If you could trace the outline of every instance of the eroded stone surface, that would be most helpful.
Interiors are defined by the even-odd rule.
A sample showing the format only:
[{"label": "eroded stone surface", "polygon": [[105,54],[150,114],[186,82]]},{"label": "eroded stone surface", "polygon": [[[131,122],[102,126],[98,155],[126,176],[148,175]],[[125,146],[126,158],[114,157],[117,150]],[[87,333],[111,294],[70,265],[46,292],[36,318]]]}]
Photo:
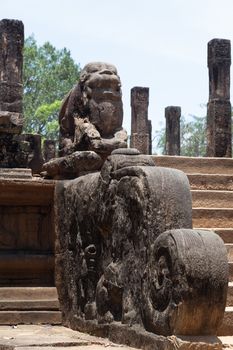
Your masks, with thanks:
[{"label": "eroded stone surface", "polygon": [[23,125],[23,119],[21,114],[19,113],[4,111],[0,111],[0,133],[19,134],[21,133]]},{"label": "eroded stone surface", "polygon": [[[104,337],[115,322],[129,326],[139,326],[153,333],[166,335],[177,334],[191,335],[208,334],[215,334],[218,326],[223,316],[226,299],[228,276],[227,257],[223,243],[217,235],[192,230],[191,201],[188,180],[181,171],[155,167],[151,157],[140,155],[121,154],[112,154],[105,162],[100,173],[89,174],[72,181],[64,181],[57,184],[55,198],[57,227],[56,256],[56,282],[64,323],[76,329],[100,332]],[[206,320],[209,308],[214,312]],[[217,255],[207,254],[208,247],[213,247],[209,250]],[[212,266],[211,275],[208,266]]]},{"label": "eroded stone surface", "polygon": [[232,153],[231,137],[231,114],[230,91],[230,76],[231,54],[231,44],[229,40],[221,39],[213,39],[208,44],[208,57],[209,79],[209,99],[207,113],[207,156],[214,157],[231,157]]},{"label": "eroded stone surface", "polygon": [[47,162],[52,159],[56,157],[56,141],[52,140],[44,140],[43,147],[43,151],[44,161]]},{"label": "eroded stone surface", "polygon": [[126,131],[122,128],[123,112],[123,108],[121,96],[121,83],[115,67],[110,64],[99,62],[87,64],[81,72],[79,83],[69,92],[62,105],[59,117],[60,127],[60,155],[62,156],[78,150],[91,150],[101,155],[105,159],[114,149],[118,148],[127,147],[127,136]]},{"label": "eroded stone surface", "polygon": [[94,152],[90,151],[82,151],[80,152],[78,151],[66,156],[53,159],[43,165],[43,175],[47,177],[58,179],[71,179],[79,176],[88,172],[99,170],[101,167],[103,162],[100,156]]},{"label": "eroded stone surface", "polygon": [[0,21],[0,91],[0,110],[13,112],[22,113],[22,98],[23,90],[22,79],[23,57],[24,33],[24,27],[22,21],[8,19],[4,19]]},{"label": "eroded stone surface", "polygon": [[143,87],[135,87],[131,89],[131,133],[130,144],[132,148],[134,147],[139,150],[143,154],[152,154],[151,128],[151,122],[148,118],[149,93],[149,88]]},{"label": "eroded stone surface", "polygon": [[180,124],[181,108],[177,106],[170,106],[165,108],[166,128],[166,137],[165,150],[167,155],[180,155]]}]

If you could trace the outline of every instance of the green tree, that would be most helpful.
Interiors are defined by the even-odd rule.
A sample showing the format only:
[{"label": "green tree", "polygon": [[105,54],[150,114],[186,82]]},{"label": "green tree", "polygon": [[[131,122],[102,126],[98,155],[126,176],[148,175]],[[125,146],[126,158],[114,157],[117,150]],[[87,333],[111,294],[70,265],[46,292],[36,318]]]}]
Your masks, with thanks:
[{"label": "green tree", "polygon": [[[183,115],[180,120],[181,144],[181,155],[186,156],[194,156],[196,157],[201,156],[205,156],[206,150],[206,117],[202,117],[192,116],[192,119],[190,121],[186,121]],[[161,128],[161,129],[155,132],[154,140],[156,145],[156,149],[160,153],[165,154],[165,128]]]},{"label": "green tree", "polygon": [[45,138],[57,139],[58,135],[58,113],[63,99],[65,95],[79,79],[80,71],[80,66],[75,63],[71,56],[70,51],[65,48],[58,50],[48,42],[44,43],[42,46],[38,46],[34,36],[30,36],[25,40],[24,55],[24,67],[23,71],[24,89],[24,131],[30,133],[40,133]]},{"label": "green tree", "polygon": [[182,119],[181,128],[181,155],[186,156],[192,156],[197,157],[206,155],[206,121],[206,117],[202,117],[192,116],[192,120],[186,123],[184,118]]}]

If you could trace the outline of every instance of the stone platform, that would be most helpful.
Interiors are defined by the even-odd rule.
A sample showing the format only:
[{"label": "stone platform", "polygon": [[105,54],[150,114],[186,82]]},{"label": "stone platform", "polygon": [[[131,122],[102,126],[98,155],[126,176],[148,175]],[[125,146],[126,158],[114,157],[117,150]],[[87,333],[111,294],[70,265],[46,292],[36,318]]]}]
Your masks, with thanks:
[{"label": "stone platform", "polygon": [[87,350],[91,349],[95,350],[107,348],[108,349],[120,350],[133,349],[126,346],[118,345],[112,343],[107,339],[91,336],[87,334],[76,332],[62,326],[38,325],[22,325],[17,327],[3,326],[0,327],[0,349],[35,350],[49,350],[54,349],[61,350],[65,349],[70,350],[78,349],[82,350],[83,349]]},{"label": "stone platform", "polygon": [[[111,350],[132,350],[136,348],[116,344],[105,338],[96,337],[60,326],[42,325],[22,325],[18,326],[0,326],[0,346],[1,350],[72,350],[79,349],[88,350],[90,349],[97,350],[105,348]],[[173,336],[166,338],[166,341],[152,344],[146,344],[143,346],[138,348],[147,350],[158,349],[175,350],[179,349],[186,350],[186,349],[193,350],[209,350],[211,349],[216,350],[230,347],[233,342],[231,342],[231,337],[216,338],[214,337],[193,337],[189,339],[183,339]]]}]

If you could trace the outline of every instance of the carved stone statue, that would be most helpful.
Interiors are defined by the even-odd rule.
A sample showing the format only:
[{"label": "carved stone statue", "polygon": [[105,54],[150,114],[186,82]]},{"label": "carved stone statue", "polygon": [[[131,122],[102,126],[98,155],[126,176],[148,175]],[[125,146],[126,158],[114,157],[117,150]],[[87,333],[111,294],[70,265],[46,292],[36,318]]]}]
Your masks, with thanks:
[{"label": "carved stone statue", "polygon": [[104,158],[111,153],[111,151],[117,148],[127,147],[127,132],[122,128],[123,112],[123,108],[121,96],[121,83],[115,67],[110,64],[97,62],[87,64],[82,71],[80,76],[80,80],[76,86],[69,92],[62,105],[59,117],[60,127],[60,155],[64,156],[79,150],[92,150],[99,154]]},{"label": "carved stone statue", "polygon": [[100,170],[104,161],[111,153],[114,149],[127,147],[127,132],[122,128],[123,112],[123,108],[121,96],[121,83],[116,68],[112,65],[105,63],[97,62],[87,64],[84,68],[81,73],[79,82],[68,94],[64,100],[59,115],[60,131],[59,158],[51,160],[44,164],[43,168],[45,176],[58,179],[66,178],[73,178],[89,171]]},{"label": "carved stone statue", "polygon": [[[219,236],[212,232],[192,230],[192,204],[188,178],[180,170],[156,167],[151,157],[142,155],[135,149],[116,149],[107,159],[99,172],[91,173],[70,181],[59,182],[55,189],[56,235],[56,282],[64,324],[78,330],[94,332],[106,336],[118,333],[116,338],[119,342],[121,334],[127,334],[135,328],[135,338],[141,329],[148,336],[149,332],[166,336],[171,335],[215,335],[223,317],[226,300],[228,281],[228,267],[226,250]],[[131,346],[138,345],[136,340]]]}]

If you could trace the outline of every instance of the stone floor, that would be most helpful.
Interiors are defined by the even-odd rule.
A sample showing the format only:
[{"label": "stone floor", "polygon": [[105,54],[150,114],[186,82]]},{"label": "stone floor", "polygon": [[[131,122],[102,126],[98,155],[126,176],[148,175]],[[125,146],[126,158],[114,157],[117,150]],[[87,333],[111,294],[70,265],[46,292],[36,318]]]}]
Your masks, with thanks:
[{"label": "stone floor", "polygon": [[109,340],[70,330],[70,329],[61,326],[39,325],[20,325],[16,326],[0,326],[0,349],[2,350],[6,349],[27,350],[67,350],[67,346],[70,350],[74,350],[77,348],[80,350],[84,349],[87,350],[91,349],[100,350],[105,348],[111,350],[133,350],[134,348],[111,343]]}]

